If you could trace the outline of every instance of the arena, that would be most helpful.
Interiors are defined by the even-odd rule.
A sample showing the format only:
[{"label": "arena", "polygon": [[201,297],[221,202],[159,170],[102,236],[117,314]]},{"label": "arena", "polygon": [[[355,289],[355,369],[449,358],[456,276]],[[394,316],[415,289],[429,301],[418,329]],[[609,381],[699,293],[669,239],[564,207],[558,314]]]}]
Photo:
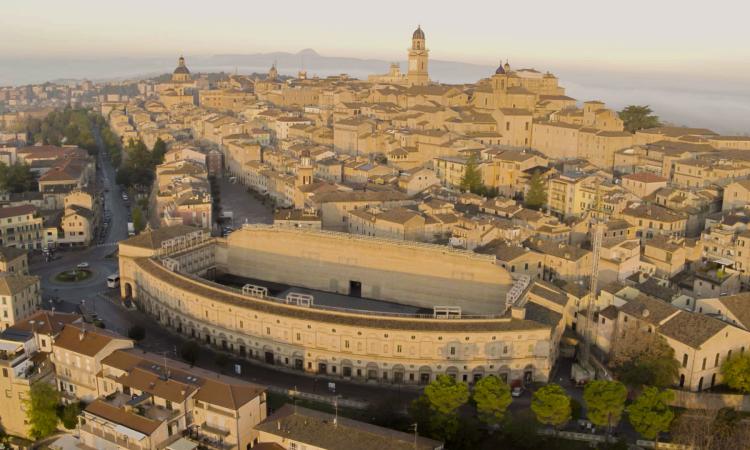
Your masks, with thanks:
[{"label": "arena", "polygon": [[523,279],[514,283],[505,269],[495,264],[494,256],[482,256],[441,246],[378,239],[337,233],[253,225],[247,225],[224,238],[213,238],[199,230],[181,225],[146,232],[120,243],[119,257],[122,298],[131,297],[138,306],[175,331],[237,355],[290,370],[367,382],[414,384],[427,383],[441,372],[469,382],[494,373],[508,380],[546,381],[557,354],[558,345],[565,324],[564,311],[553,302],[527,301],[528,293],[536,284]]}]

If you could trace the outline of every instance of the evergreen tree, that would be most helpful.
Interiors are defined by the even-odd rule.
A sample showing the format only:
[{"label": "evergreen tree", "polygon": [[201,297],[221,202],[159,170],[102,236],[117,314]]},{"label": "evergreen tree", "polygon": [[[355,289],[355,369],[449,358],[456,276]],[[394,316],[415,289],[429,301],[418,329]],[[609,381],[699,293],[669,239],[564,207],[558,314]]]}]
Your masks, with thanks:
[{"label": "evergreen tree", "polygon": [[651,109],[648,105],[642,106],[634,105],[630,105],[618,113],[621,120],[623,120],[625,130],[634,133],[639,130],[644,129],[657,127],[661,125],[658,116],[653,115]]},{"label": "evergreen tree", "polygon": [[601,427],[606,426],[608,430],[619,423],[625,406],[625,402],[627,398],[627,390],[624,384],[617,381],[595,380],[588,383],[585,387],[583,397],[586,404],[588,419],[594,424]]},{"label": "evergreen tree", "polygon": [[465,171],[460,184],[461,189],[465,192],[469,192],[478,194],[482,192],[483,187],[480,169],[479,168],[476,154],[472,153],[467,160]]},{"label": "evergreen tree", "polygon": [[531,404],[531,408],[539,422],[543,424],[551,425],[557,428],[563,425],[569,421],[571,417],[571,409],[570,398],[561,386],[553,383],[545,386],[534,392]]},{"label": "evergreen tree", "polygon": [[529,181],[529,188],[526,194],[524,205],[528,208],[538,210],[542,208],[547,202],[547,193],[543,177],[539,171],[534,171]]},{"label": "evergreen tree", "polygon": [[166,143],[160,138],[158,138],[154,145],[151,153],[152,157],[152,163],[154,166],[162,164],[164,161],[164,157],[166,153],[167,149]]},{"label": "evergreen tree", "polygon": [[496,376],[491,375],[481,379],[475,384],[472,398],[476,406],[480,420],[489,425],[497,425],[504,419],[506,411],[512,401],[510,388],[506,383]]},{"label": "evergreen tree", "polygon": [[646,387],[630,406],[626,409],[628,413],[629,421],[636,431],[647,439],[657,439],[660,432],[668,431],[671,423],[674,417],[674,413],[669,406],[669,402],[673,399],[674,395],[670,390],[660,391],[655,387]]}]

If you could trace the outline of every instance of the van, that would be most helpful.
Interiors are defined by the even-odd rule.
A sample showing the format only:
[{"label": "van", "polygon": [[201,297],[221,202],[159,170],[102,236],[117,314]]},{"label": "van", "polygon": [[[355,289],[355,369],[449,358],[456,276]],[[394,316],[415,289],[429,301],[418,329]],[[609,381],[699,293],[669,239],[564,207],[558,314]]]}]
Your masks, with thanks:
[{"label": "van", "polygon": [[107,284],[108,288],[118,288],[120,284],[120,278],[119,273],[114,273],[107,278]]}]

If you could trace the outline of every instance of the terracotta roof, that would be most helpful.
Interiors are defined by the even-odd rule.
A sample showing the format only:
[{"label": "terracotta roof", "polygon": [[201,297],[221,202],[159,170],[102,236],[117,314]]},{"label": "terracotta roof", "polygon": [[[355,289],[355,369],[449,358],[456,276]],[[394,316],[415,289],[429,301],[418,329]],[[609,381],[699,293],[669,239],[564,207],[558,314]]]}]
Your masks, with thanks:
[{"label": "terracotta roof", "polygon": [[666,183],[668,181],[666,178],[647,172],[639,172],[623,176],[623,179],[627,179],[647,183],[655,183],[662,182]]},{"label": "terracotta roof", "polygon": [[176,237],[185,235],[192,232],[199,231],[200,228],[183,225],[172,226],[164,227],[149,231],[145,231],[136,236],[120,242],[121,244],[150,249],[157,249],[161,247],[162,242]]},{"label": "terracotta roof", "polygon": [[40,279],[38,276],[23,275],[8,273],[0,274],[0,295],[10,296],[18,293],[30,286],[39,283]]},{"label": "terracotta roof", "polygon": [[7,262],[11,261],[27,254],[26,250],[21,249],[13,247],[0,246],[0,261]]},{"label": "terracotta roof", "polygon": [[126,427],[149,436],[158,429],[163,422],[154,420],[132,413],[127,412],[123,409],[108,404],[101,400],[95,400],[85,408],[86,412],[100,417],[112,422]]},{"label": "terracotta roof", "polygon": [[414,435],[353,420],[342,417],[335,418],[332,414],[316,411],[301,407],[286,404],[277,411],[255,427],[259,431],[308,445],[329,450],[348,450],[355,447],[359,450],[380,450],[384,449],[395,450],[433,450],[443,447],[440,442],[431,439],[419,437],[415,443]]},{"label": "terracotta roof", "polygon": [[682,311],[670,319],[663,325],[659,328],[659,332],[664,335],[697,349],[705,342],[730,325],[706,315]]},{"label": "terracotta roof", "polygon": [[746,328],[750,328],[750,292],[739,293],[739,294],[721,297],[718,299],[720,303],[724,305],[729,312],[736,317],[741,326]]},{"label": "terracotta roof", "polygon": [[126,340],[128,339],[115,334],[93,326],[85,324],[77,325],[69,324],[64,326],[63,330],[55,341],[54,346],[87,356],[94,356],[97,354],[114,339],[119,339]]},{"label": "terracotta roof", "polygon": [[35,331],[41,334],[52,335],[57,335],[67,325],[81,320],[81,316],[71,313],[66,313],[54,312],[46,310],[39,310],[21,321],[17,322],[9,328],[26,331]]},{"label": "terracotta roof", "polygon": [[5,207],[0,208],[0,219],[8,218],[18,216],[32,214],[36,213],[37,209],[35,206],[31,205],[19,205],[21,206]]},{"label": "terracotta roof", "polygon": [[632,316],[650,323],[658,325],[669,317],[680,311],[678,308],[662,300],[645,295],[638,295],[636,298],[628,300],[625,304],[620,307],[621,311]]},{"label": "terracotta roof", "polygon": [[165,361],[169,372],[169,377],[165,379],[163,375],[164,360],[162,356],[133,349],[116,350],[102,360],[102,365],[111,366],[127,372],[118,382],[169,400],[177,402],[182,401],[197,389],[194,399],[232,410],[236,410],[265,392],[264,387],[238,379],[221,375],[202,369],[188,366],[181,362],[169,359]]}]

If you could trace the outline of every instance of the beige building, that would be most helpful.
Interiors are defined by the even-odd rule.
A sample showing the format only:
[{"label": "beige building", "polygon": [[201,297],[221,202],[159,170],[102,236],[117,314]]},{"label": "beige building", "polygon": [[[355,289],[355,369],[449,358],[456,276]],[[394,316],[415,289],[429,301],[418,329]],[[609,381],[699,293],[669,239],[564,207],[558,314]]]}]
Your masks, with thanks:
[{"label": "beige building", "polygon": [[21,273],[4,273],[0,275],[0,297],[2,316],[0,316],[0,328],[6,329],[21,320],[27,317],[37,310],[41,303],[40,277],[36,276],[25,275]]},{"label": "beige building", "polygon": [[0,273],[5,272],[19,274],[28,274],[28,255],[26,251],[13,247],[0,246]]},{"label": "beige building", "polygon": [[653,193],[658,190],[667,186],[668,180],[660,176],[646,172],[636,172],[638,173],[629,174],[622,177],[622,186],[629,191],[640,198],[643,198]]},{"label": "beige building", "polygon": [[22,205],[20,206],[0,208],[0,246],[13,247],[20,249],[41,249],[45,244],[45,237],[42,230],[43,220],[39,215],[36,207],[29,205]]},{"label": "beige building", "polygon": [[722,205],[722,211],[732,210],[738,208],[743,208],[750,203],[750,180],[740,180],[728,184],[724,189]]},{"label": "beige building", "polygon": [[[349,450],[355,445],[362,450],[388,449],[393,450],[442,450],[444,446],[440,442],[406,433],[380,427],[331,414],[296,406],[286,404],[256,427],[259,433],[260,448],[270,450],[320,449],[325,450]],[[262,447],[265,443],[269,447]]]},{"label": "beige building", "polygon": [[89,325],[82,324],[78,325],[66,325],[54,342],[52,358],[55,368],[58,389],[68,401],[79,400],[90,402],[100,396],[97,381],[97,377],[102,368],[102,360],[118,349],[132,348],[133,344],[131,340],[102,329]]},{"label": "beige building", "polygon": [[165,360],[163,356],[130,349],[113,351],[101,361],[101,371],[96,378],[100,396],[86,407],[79,419],[80,440],[90,448],[144,449],[160,449],[189,444],[194,448],[200,443],[208,448],[233,449],[247,449],[257,441],[256,425],[266,418],[266,395],[262,387],[172,360]]},{"label": "beige building", "polygon": [[[561,313],[547,313],[537,305],[515,308],[513,315],[502,315],[508,301],[516,301],[506,297],[511,281],[507,272],[495,264],[495,259],[429,245],[279,228],[245,227],[221,241],[185,229],[159,229],[122,242],[120,254],[121,295],[131,296],[160,321],[186,334],[239,355],[302,371],[361,381],[372,380],[388,383],[426,384],[442,372],[468,382],[493,372],[508,379],[547,380],[564,324]],[[183,269],[199,275],[213,270],[253,278],[348,295],[352,307],[338,311],[315,307],[326,302],[325,297],[316,298],[281,293],[287,300],[276,300],[275,294],[261,286],[246,286],[247,295],[187,276]],[[405,315],[400,318],[359,310],[356,299],[360,294],[374,300],[396,301],[401,305],[435,309],[433,317]],[[497,310],[484,318],[455,317],[471,310],[481,314]],[[170,269],[152,256],[165,251]],[[387,285],[380,282],[385,267],[389,275]],[[260,257],[264,264],[251,263]],[[393,277],[395,267],[401,275]],[[425,257],[430,263],[418,262]]]},{"label": "beige building", "polygon": [[0,379],[0,388],[6,394],[3,398],[3,406],[0,410],[0,423],[5,432],[12,435],[29,438],[29,426],[25,401],[29,398],[30,389],[37,383],[54,383],[54,368],[47,357],[52,348],[52,343],[66,323],[80,322],[80,317],[73,314],[57,313],[40,310],[18,322],[0,334],[0,368],[2,372]]}]

